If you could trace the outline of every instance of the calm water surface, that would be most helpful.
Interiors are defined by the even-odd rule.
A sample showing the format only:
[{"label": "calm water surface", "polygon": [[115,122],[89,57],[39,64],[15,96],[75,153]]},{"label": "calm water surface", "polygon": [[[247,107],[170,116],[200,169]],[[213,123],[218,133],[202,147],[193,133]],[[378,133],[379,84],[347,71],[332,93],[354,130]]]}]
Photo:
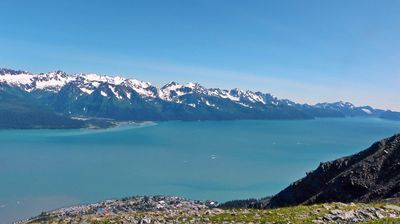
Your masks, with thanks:
[{"label": "calm water surface", "polygon": [[183,196],[194,199],[212,199],[220,201],[270,195],[275,193],[317,166],[321,162],[360,151],[379,139],[400,132],[400,122],[377,119],[349,118],[345,119],[325,119],[294,121],[232,121],[210,122],[166,122],[141,125],[129,125],[107,130],[5,130],[0,132],[0,223],[8,223],[14,220],[38,214],[42,211],[75,204],[93,202],[104,199],[136,195],[162,194]]}]

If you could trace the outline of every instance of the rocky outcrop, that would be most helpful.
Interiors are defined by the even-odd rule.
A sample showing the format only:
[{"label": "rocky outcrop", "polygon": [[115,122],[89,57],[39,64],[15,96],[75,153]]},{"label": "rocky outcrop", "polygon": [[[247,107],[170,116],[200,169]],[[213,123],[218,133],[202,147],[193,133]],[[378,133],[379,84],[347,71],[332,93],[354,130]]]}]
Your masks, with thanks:
[{"label": "rocky outcrop", "polygon": [[375,143],[367,149],[357,154],[332,161],[320,164],[318,168],[302,179],[295,182],[272,198],[266,207],[279,207],[303,204],[310,204],[330,202],[366,202],[383,200],[383,199],[400,197],[400,134],[399,134]]},{"label": "rocky outcrop", "polygon": [[[204,212],[209,211],[218,212],[217,206],[217,202],[213,201],[207,201],[189,200],[181,197],[171,196],[136,196],[113,200],[108,200],[96,203],[84,205],[80,205],[63,208],[48,212],[44,212],[38,216],[30,219],[18,222],[19,223],[47,223],[51,220],[55,221],[80,219],[83,217],[98,217],[114,215],[122,217],[125,215],[129,215],[129,219],[127,223],[155,223],[150,220],[162,222],[164,224],[166,219],[170,219],[178,217],[179,214],[184,213],[191,215],[195,215],[200,211]],[[151,219],[149,215],[157,216],[157,220]],[[141,217],[144,213],[147,217]],[[135,216],[131,217],[134,212]]]},{"label": "rocky outcrop", "polygon": [[220,209],[204,202],[191,202],[186,200],[182,201],[173,196],[164,201],[159,197],[148,197],[147,202],[143,196],[132,200],[104,202],[99,204],[106,204],[100,207],[95,205],[96,210],[91,210],[75,213],[65,213],[70,210],[69,208],[47,213],[43,213],[39,216],[28,220],[19,222],[18,224],[32,224],[55,223],[61,224],[82,223],[106,223],[141,224],[159,224],[164,223],[177,224],[182,223],[211,224],[256,223],[276,224],[287,223],[305,224],[314,223],[320,224],[337,223],[399,223],[400,219],[400,207],[395,203],[368,204],[358,203],[331,203],[305,206],[301,206],[273,209]]},{"label": "rocky outcrop", "polygon": [[[348,223],[352,223],[367,222],[373,220],[385,219],[390,218],[398,218],[398,212],[400,211],[400,207],[396,205],[385,205],[381,207],[368,206],[360,207],[354,205],[353,203],[349,205],[345,205],[341,207],[343,208],[337,209],[332,209],[321,218],[323,219],[319,219],[312,221],[315,223],[341,223],[343,222]],[[347,210],[341,209],[346,208]],[[329,206],[328,204],[324,206]]]}]

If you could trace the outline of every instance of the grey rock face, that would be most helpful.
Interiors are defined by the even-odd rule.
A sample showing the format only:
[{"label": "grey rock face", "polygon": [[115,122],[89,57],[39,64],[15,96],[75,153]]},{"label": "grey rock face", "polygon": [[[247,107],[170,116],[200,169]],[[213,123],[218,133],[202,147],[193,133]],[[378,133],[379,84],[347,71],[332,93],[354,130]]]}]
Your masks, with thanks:
[{"label": "grey rock face", "polygon": [[394,218],[398,217],[396,213],[390,213],[390,211],[381,208],[369,207],[365,207],[367,208],[362,208],[348,211],[335,209],[337,210],[331,210],[328,214],[324,215],[323,220],[326,221],[321,223],[331,222],[340,223],[344,222],[347,223],[354,223],[367,221],[381,219],[388,217]]}]

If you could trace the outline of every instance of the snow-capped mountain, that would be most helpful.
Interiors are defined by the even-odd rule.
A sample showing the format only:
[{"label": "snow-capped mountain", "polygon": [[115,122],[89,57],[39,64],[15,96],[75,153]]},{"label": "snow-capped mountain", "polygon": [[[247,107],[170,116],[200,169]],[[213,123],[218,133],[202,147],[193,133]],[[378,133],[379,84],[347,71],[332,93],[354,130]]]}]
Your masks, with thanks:
[{"label": "snow-capped mountain", "polygon": [[[16,71],[8,69],[0,69],[0,83],[9,85],[13,87],[17,87],[27,92],[33,92],[38,91],[58,93],[64,87],[70,84],[75,86],[81,91],[81,95],[90,95],[98,89],[103,97],[114,97],[121,100],[127,100],[131,99],[131,91],[134,91],[143,98],[158,98],[167,101],[178,103],[184,103],[180,97],[195,93],[207,96],[217,97],[230,100],[236,102],[242,102],[242,105],[246,105],[241,101],[247,101],[253,103],[260,103],[265,104],[264,94],[260,92],[255,93],[250,91],[243,92],[237,89],[230,90],[212,89],[207,89],[199,84],[195,83],[189,83],[184,85],[172,82],[160,88],[153,86],[148,82],[145,82],[134,79],[129,79],[118,76],[114,77],[94,74],[82,74],[68,75],[62,71],[58,71],[46,73],[34,74],[24,71]],[[201,99],[198,103],[204,103],[211,106],[205,99]]]},{"label": "snow-capped mountain", "polygon": [[237,89],[227,90],[216,88],[207,88],[197,83],[180,84],[175,82],[171,82],[161,87],[157,87],[147,82],[116,76],[109,76],[93,74],[76,74],[70,75],[60,71],[36,74],[25,71],[19,71],[8,69],[0,69],[0,94],[10,94],[30,99],[38,105],[48,107],[56,112],[73,116],[100,117],[121,120],[210,120],[233,119],[306,119],[318,117],[369,116],[380,116],[384,111],[375,109],[368,106],[362,107],[357,107],[349,103],[338,102],[334,103],[323,103],[314,105],[300,104],[284,99],[279,99],[269,94],[250,91],[244,91]]},{"label": "snow-capped mountain", "polygon": [[[24,71],[15,71],[7,69],[0,69],[0,83],[7,84],[11,86],[17,87],[28,92],[37,91],[58,92],[65,86],[71,83],[75,85],[84,93],[90,95],[101,85],[106,83],[110,86],[125,86],[139,92],[144,95],[152,95],[152,92],[145,89],[151,87],[150,83],[143,82],[133,79],[126,79],[122,77],[116,77],[104,76],[93,74],[82,74],[68,75],[62,71],[58,71],[46,73],[34,74]],[[115,97],[120,97],[118,93],[114,92]]]}]

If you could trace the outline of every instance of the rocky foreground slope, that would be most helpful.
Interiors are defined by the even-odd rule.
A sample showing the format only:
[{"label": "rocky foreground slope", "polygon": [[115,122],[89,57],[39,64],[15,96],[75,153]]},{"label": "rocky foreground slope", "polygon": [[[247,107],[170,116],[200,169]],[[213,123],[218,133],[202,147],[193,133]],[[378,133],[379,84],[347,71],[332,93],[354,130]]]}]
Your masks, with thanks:
[{"label": "rocky foreground slope", "polygon": [[24,224],[55,223],[101,223],[130,224],[185,223],[295,223],[352,223],[356,222],[367,223],[398,223],[400,220],[400,206],[395,203],[354,204],[335,203],[272,209],[223,209],[217,208],[215,203],[210,201],[192,201],[177,197],[153,196],[155,197],[137,197],[121,200],[111,200],[89,205],[85,205],[56,210],[48,213],[43,213],[39,216],[26,221],[19,222]]}]

